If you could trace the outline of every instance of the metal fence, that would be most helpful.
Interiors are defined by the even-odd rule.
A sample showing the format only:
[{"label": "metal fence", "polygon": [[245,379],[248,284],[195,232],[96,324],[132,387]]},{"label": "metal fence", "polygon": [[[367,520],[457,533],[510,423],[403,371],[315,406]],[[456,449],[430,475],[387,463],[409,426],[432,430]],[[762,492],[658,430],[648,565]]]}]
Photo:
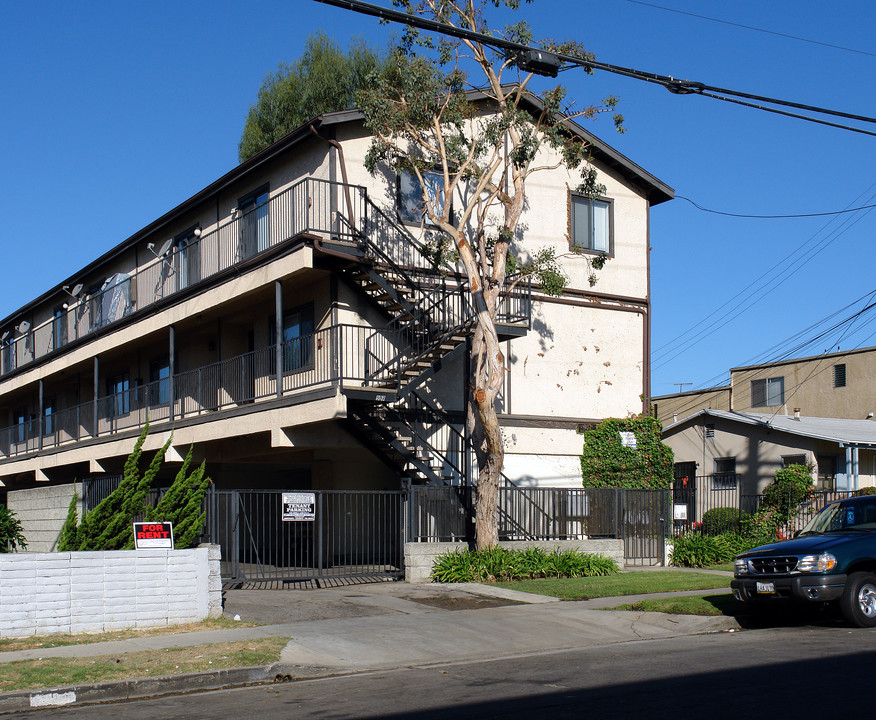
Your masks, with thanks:
[{"label": "metal fence", "polygon": [[[228,583],[267,583],[278,586],[311,582],[319,583],[353,579],[397,578],[404,575],[403,554],[404,542],[474,542],[474,489],[470,487],[439,487],[417,486],[397,491],[301,490],[313,496],[313,519],[295,521],[283,520],[283,491],[250,489],[222,490],[211,488],[204,502],[206,518],[202,539],[221,546],[221,575]],[[669,493],[662,491],[568,488],[529,488],[501,487],[497,515],[500,540],[568,540],[594,538],[622,538],[627,565],[654,565],[663,561]],[[91,511],[120,484],[121,475],[83,481],[84,513]],[[153,489],[146,503],[157,504],[165,489]]]},{"label": "metal fence", "polygon": [[[738,475],[735,483],[726,482],[724,488],[712,487],[713,476],[698,476],[695,483],[682,487],[676,487],[672,490],[671,533],[676,536],[689,532],[703,532],[707,534],[715,534],[745,530],[745,521],[764,507],[763,495],[742,494]],[[787,538],[800,529],[821,509],[828,503],[851,496],[855,491],[814,491],[799,504],[789,497],[785,505],[793,509],[790,521],[778,530]]]},{"label": "metal fence", "polygon": [[313,514],[311,520],[287,521],[283,520],[283,493],[271,490],[214,490],[207,496],[207,520],[206,535],[222,549],[221,573],[224,580],[239,583],[285,584],[403,576],[404,496],[403,491],[299,491],[313,496]]}]

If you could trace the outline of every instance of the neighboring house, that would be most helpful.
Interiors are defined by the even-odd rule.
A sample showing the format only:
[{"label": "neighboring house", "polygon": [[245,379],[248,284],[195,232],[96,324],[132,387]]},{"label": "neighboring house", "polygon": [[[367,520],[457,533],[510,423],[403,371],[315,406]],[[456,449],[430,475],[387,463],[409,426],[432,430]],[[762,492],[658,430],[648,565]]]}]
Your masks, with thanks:
[{"label": "neighboring house", "polygon": [[876,412],[876,347],[866,348],[750,366],[732,368],[730,385],[655,397],[651,399],[657,416],[665,426],[694,414],[701,409],[714,409],[789,415],[797,411],[806,416],[859,419],[866,419]]},{"label": "neighboring house", "polygon": [[776,470],[794,464],[811,466],[818,490],[851,490],[876,485],[876,421],[761,414],[716,410],[703,410],[666,428],[662,439],[674,452],[676,472],[675,493],[691,492],[697,502],[692,501],[693,519],[700,519],[704,509],[721,506],[753,508],[755,499],[774,478]]},{"label": "neighboring house", "polygon": [[[370,139],[356,111],[321,115],[236,168],[47,291],[0,322],[0,475],[10,506],[23,519],[32,551],[53,546],[75,481],[117,475],[148,417],[152,429],[144,449],[155,450],[174,432],[163,480],[169,481],[191,444],[219,489],[398,489],[407,483],[467,485],[474,481],[463,421],[472,316],[457,268],[433,272],[419,250],[425,234],[405,177],[368,175],[363,165]],[[641,411],[649,390],[650,317],[648,235],[650,206],[672,199],[673,190],[573,123],[571,129],[593,144],[593,162],[607,196],[594,201],[575,195],[576,175],[560,168],[533,175],[521,226],[527,229],[516,250],[525,258],[545,246],[556,247],[571,285],[558,299],[521,284],[503,305],[497,321],[508,367],[500,408],[507,446],[505,474],[518,485],[580,486],[581,425]],[[611,258],[591,288],[586,257],[604,248]]]}]

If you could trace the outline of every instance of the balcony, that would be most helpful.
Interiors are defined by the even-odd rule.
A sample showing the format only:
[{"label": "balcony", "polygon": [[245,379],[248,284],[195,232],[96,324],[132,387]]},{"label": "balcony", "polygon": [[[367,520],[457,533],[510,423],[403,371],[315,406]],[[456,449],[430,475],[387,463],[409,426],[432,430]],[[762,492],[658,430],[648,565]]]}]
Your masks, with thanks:
[{"label": "balcony", "polygon": [[[20,337],[10,337],[10,330],[0,342],[0,377],[27,366],[98,330],[119,323],[132,314],[205,283],[225,271],[242,265],[305,233],[314,233],[358,244],[361,234],[355,229],[367,227],[367,198],[365,188],[306,178],[245,213],[235,214],[211,231],[172,247],[152,249],[160,257],[130,274],[119,272],[109,277],[98,287],[84,290],[84,296],[74,298],[51,319],[32,328],[19,323]],[[343,205],[348,209],[345,218],[338,211],[338,194],[343,194]]]},{"label": "balcony", "polygon": [[[181,372],[176,375],[44,415],[0,430],[0,461],[94,439],[110,437],[117,433],[140,428],[148,421],[152,424],[173,423],[194,418],[212,419],[223,413],[269,401],[296,398],[318,389],[337,388],[350,392],[369,392],[387,399],[395,393],[385,388],[399,372],[401,335],[362,326],[337,325],[285,343],[279,348],[275,345],[211,364]],[[276,371],[279,358],[281,371]]]}]

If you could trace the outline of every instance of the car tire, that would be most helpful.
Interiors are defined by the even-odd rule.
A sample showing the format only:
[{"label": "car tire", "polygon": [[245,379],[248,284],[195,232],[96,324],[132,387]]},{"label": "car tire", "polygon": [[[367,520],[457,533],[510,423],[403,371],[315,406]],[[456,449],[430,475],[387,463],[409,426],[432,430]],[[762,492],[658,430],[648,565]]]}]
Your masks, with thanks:
[{"label": "car tire", "polygon": [[849,575],[840,603],[842,613],[847,622],[856,627],[876,627],[876,575],[868,572],[857,572]]}]

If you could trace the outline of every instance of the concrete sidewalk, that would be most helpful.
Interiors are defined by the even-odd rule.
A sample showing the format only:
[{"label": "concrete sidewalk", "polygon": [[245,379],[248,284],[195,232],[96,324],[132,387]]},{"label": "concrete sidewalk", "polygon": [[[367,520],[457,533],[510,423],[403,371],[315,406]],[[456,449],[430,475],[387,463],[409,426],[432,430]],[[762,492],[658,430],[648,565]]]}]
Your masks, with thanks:
[{"label": "concrete sidewalk", "polygon": [[573,602],[475,584],[445,585],[408,585],[404,583],[383,583],[311,590],[242,590],[226,592],[226,615],[269,625],[154,636],[109,642],[33,649],[0,653],[0,663],[47,657],[90,657],[274,636],[291,637],[278,663],[269,668],[245,668],[164,678],[100,683],[90,686],[0,694],[0,713],[40,706],[79,704],[247,684],[309,678],[344,673],[451,662],[494,659],[525,654],[727,630],[740,627],[733,618],[686,616],[599,610],[645,597],[727,593],[726,589],[693,591],[627,598],[615,597]]}]

